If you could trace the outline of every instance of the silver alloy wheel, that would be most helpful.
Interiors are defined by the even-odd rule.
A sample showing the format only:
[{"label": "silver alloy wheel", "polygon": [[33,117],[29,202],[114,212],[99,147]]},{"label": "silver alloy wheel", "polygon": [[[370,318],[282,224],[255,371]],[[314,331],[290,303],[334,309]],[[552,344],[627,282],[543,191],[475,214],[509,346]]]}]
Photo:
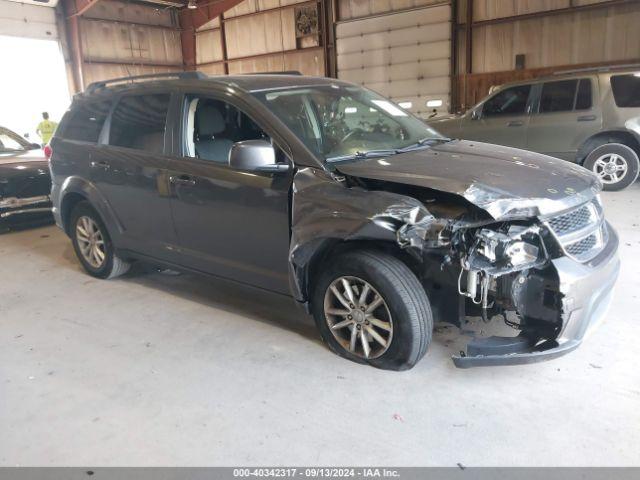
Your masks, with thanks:
[{"label": "silver alloy wheel", "polygon": [[104,240],[100,229],[93,219],[87,216],[82,216],[78,218],[76,225],[76,238],[79,248],[84,259],[88,264],[97,269],[101,268],[105,261],[106,256]]},{"label": "silver alloy wheel", "polygon": [[609,153],[603,155],[596,159],[593,165],[593,170],[598,176],[602,183],[609,184],[615,184],[622,180],[626,175],[628,171],[628,164],[625,158],[620,155],[613,153]]},{"label": "silver alloy wheel", "polygon": [[385,353],[392,342],[393,330],[393,321],[388,307],[382,296],[367,282],[359,278],[351,276],[343,276],[333,281],[326,290],[324,301],[324,311],[327,324],[334,337],[343,348],[356,356],[367,359],[371,359],[379,357]]}]

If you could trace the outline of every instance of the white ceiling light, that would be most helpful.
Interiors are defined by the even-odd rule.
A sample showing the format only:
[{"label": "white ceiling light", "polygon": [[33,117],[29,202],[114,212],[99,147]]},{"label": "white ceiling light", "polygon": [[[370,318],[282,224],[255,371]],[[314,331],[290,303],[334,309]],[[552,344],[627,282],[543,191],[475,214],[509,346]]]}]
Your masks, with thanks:
[{"label": "white ceiling light", "polygon": [[427,107],[432,107],[437,108],[435,107],[440,107],[443,105],[443,101],[441,100],[428,100],[426,104]]},{"label": "white ceiling light", "polygon": [[404,117],[409,116],[390,102],[385,100],[372,100],[372,102],[378,107],[384,110],[391,115],[395,117]]},{"label": "white ceiling light", "polygon": [[412,107],[412,102],[408,101],[404,102],[401,102],[398,104],[401,108],[406,109],[411,109]]},{"label": "white ceiling light", "polygon": [[29,4],[41,6],[54,7],[58,4],[58,0],[9,0],[18,3]]},{"label": "white ceiling light", "polygon": [[197,9],[197,7],[196,0],[189,0],[188,5],[187,3],[187,8],[190,9]]}]

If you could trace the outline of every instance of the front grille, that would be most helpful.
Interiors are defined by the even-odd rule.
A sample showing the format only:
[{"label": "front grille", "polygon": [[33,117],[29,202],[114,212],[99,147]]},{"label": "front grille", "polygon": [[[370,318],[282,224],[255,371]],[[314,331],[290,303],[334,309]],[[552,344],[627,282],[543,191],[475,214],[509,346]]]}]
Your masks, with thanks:
[{"label": "front grille", "polygon": [[581,262],[586,262],[594,258],[603,248],[607,240],[607,230],[604,222],[602,209],[598,201],[593,201],[566,213],[547,220],[546,224],[555,236],[563,250],[567,255]]},{"label": "front grille", "polygon": [[571,255],[575,257],[580,257],[588,253],[592,249],[596,246],[597,242],[597,238],[595,234],[593,234],[567,246],[566,251]]},{"label": "front grille", "polygon": [[549,224],[556,234],[557,235],[565,235],[579,230],[588,226],[592,222],[594,221],[594,210],[591,206],[591,204],[587,204],[573,211],[553,218],[549,220]]}]

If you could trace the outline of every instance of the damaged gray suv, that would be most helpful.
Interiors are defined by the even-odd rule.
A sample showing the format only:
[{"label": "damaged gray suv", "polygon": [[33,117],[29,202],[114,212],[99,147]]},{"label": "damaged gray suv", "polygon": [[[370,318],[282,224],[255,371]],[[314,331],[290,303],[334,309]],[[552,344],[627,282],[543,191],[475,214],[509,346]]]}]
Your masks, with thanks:
[{"label": "damaged gray suv", "polygon": [[56,222],[70,237],[79,260],[90,275],[107,279],[125,273],[132,261],[141,260],[174,269],[214,275],[293,297],[312,312],[324,342],[336,353],[351,360],[394,371],[411,368],[426,354],[436,321],[461,326],[468,317],[509,324],[513,335],[474,338],[453,361],[460,367],[530,363],[560,356],[578,347],[589,327],[605,314],[619,270],[617,234],[604,219],[598,178],[582,167],[524,150],[446,138],[385,98],[363,88],[337,80],[289,75],[263,75],[210,78],[198,73],[181,73],[169,78],[128,78],[94,84],[75,98],[51,143],[52,197]]}]

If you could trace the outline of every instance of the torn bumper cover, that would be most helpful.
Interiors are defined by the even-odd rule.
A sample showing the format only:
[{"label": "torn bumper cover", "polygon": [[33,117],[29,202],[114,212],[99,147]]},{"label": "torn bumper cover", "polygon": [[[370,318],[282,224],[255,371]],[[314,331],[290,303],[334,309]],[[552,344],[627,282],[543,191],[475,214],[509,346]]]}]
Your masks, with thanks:
[{"label": "torn bumper cover", "polygon": [[49,195],[40,195],[35,197],[21,198],[12,197],[6,198],[0,198],[0,219],[12,217],[17,215],[37,213],[51,213],[51,201]]},{"label": "torn bumper cover", "polygon": [[552,260],[548,268],[553,270],[558,282],[558,288],[562,298],[561,327],[555,339],[532,344],[532,340],[523,335],[516,337],[492,337],[474,340],[468,344],[466,354],[453,357],[454,364],[460,368],[526,364],[549,360],[566,354],[577,348],[590,330],[603,319],[611,302],[613,294],[613,287],[619,274],[620,262],[617,252],[618,238],[614,230],[609,227],[609,236],[607,244],[597,257],[587,263],[580,263],[565,256]]}]

